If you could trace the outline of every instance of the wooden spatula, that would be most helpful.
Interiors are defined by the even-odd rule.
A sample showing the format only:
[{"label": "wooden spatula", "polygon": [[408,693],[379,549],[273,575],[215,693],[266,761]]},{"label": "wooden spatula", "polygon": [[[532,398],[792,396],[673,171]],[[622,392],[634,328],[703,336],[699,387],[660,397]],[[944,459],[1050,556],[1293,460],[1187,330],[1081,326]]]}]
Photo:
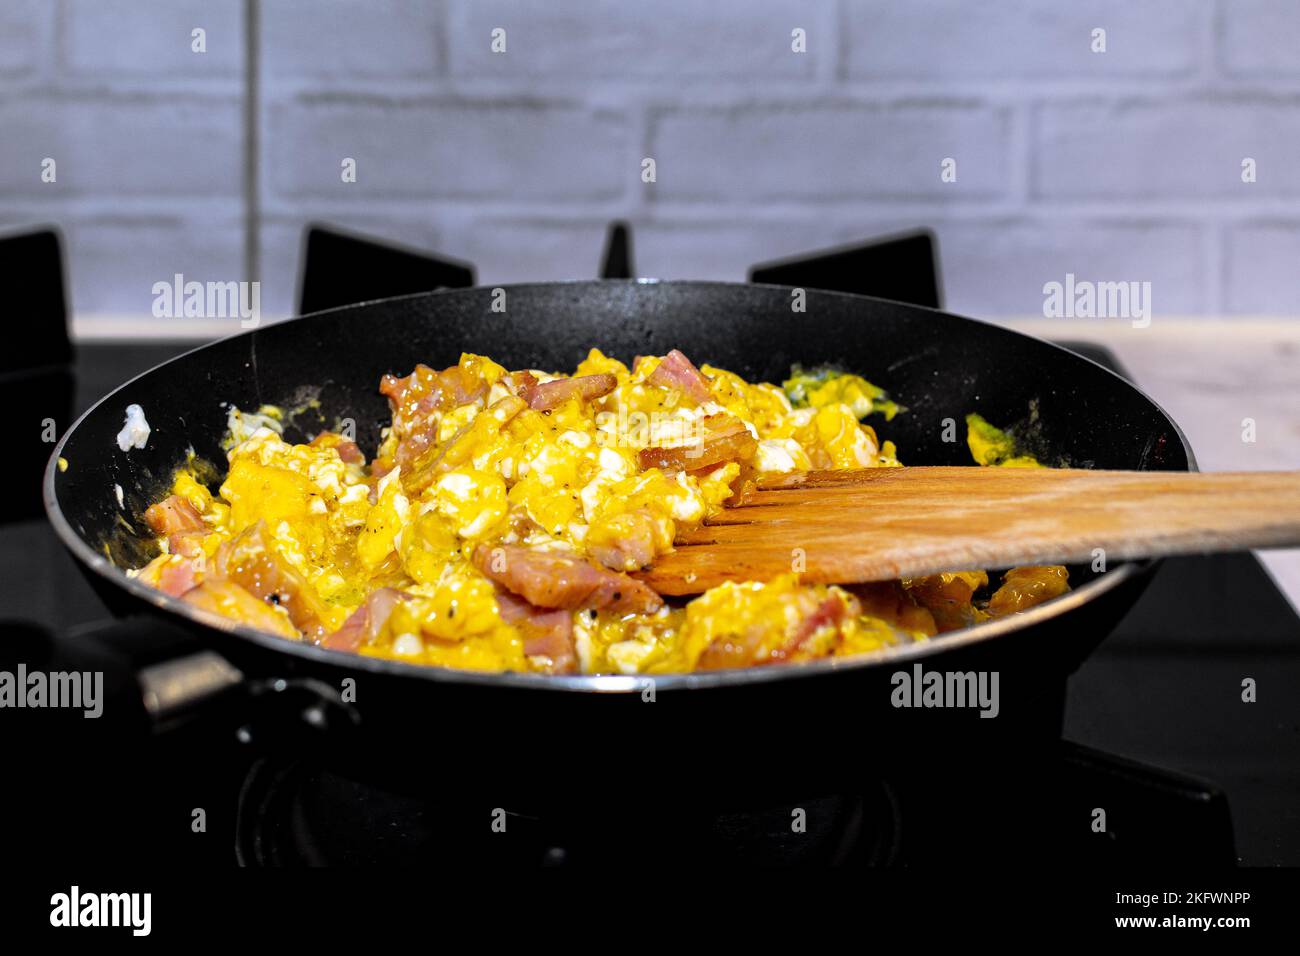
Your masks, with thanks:
[{"label": "wooden spatula", "polygon": [[958,570],[999,569],[1023,565],[1092,563],[1102,554],[1108,566],[1119,560],[1189,553],[1300,546],[1300,472],[1188,473],[962,467],[906,467],[801,473],[764,480],[704,526],[680,535],[675,548],[638,575],[661,594],[694,594],[727,581],[759,581],[796,570],[809,583],[869,582]]}]

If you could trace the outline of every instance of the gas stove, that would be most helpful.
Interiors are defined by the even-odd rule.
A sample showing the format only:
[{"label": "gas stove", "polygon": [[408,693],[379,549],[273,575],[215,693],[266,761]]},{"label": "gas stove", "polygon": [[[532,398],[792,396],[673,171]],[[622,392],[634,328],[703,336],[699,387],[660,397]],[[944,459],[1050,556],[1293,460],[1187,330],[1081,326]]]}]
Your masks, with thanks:
[{"label": "gas stove", "polygon": [[[646,808],[592,799],[543,802],[464,786],[406,789],[334,767],[329,742],[343,716],[328,713],[310,686],[282,682],[238,695],[198,716],[181,714],[149,737],[138,734],[138,715],[113,722],[24,714],[15,758],[25,770],[25,786],[8,793],[34,851],[85,861],[128,858],[141,865],[298,866],[408,863],[599,864],[625,858],[630,845],[676,860],[771,865],[830,864],[931,868],[968,855],[1061,863],[1300,864],[1300,815],[1293,800],[1300,780],[1300,703],[1290,691],[1300,679],[1300,619],[1251,554],[1166,560],[1131,613],[1070,680],[1057,728],[1025,745],[970,760],[912,761],[844,782],[833,790],[796,779],[774,781],[738,799],[693,794]],[[0,671],[22,662],[34,668],[89,661],[127,627],[162,645],[193,640],[155,622],[114,623],[49,530],[25,484],[0,525],[5,625]],[[314,308],[439,285],[470,285],[472,266],[317,228],[308,241],[301,300]],[[755,268],[755,279],[871,293],[873,271],[889,274],[891,296],[940,305],[932,240],[922,234]],[[6,373],[7,389],[30,411],[46,410],[59,426],[122,381],[186,348],[180,344],[80,344],[72,362]],[[630,230],[616,223],[603,262],[605,276],[633,275]],[[40,475],[49,445],[23,447],[19,463],[26,482]],[[1115,822],[1101,838],[1082,824],[1100,806]],[[1084,342],[1064,345],[1121,372],[1114,357]],[[1247,676],[1259,683],[1258,702],[1244,705],[1239,688]],[[362,280],[339,264],[360,258],[368,262]],[[598,795],[599,774],[569,786]],[[384,262],[392,262],[393,281],[384,285]],[[493,839],[503,829],[517,839]]]}]

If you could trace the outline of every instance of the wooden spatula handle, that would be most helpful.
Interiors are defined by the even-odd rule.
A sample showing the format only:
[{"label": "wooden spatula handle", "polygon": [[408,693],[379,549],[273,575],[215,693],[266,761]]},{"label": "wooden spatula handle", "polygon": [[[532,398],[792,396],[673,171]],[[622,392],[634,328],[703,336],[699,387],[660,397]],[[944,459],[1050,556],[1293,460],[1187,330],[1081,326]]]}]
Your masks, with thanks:
[{"label": "wooden spatula handle", "polygon": [[726,580],[764,580],[781,571],[802,570],[804,580],[815,582],[862,582],[965,569],[995,569],[1034,564],[1093,563],[1100,555],[1108,564],[1127,559],[1189,553],[1300,546],[1300,472],[1196,473],[954,467],[911,467],[796,475],[768,481],[701,528],[680,536],[677,551],[663,557],[644,575],[648,583],[666,593],[693,593]]}]

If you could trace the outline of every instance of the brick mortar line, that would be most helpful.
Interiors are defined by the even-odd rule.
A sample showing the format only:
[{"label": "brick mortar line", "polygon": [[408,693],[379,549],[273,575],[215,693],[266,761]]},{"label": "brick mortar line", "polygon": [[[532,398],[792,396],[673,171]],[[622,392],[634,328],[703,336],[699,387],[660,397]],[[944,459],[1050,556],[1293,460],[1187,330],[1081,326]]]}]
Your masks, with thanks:
[{"label": "brick mortar line", "polygon": [[[804,200],[773,200],[754,210],[750,199],[655,200],[627,214],[648,217],[659,215],[685,221],[720,218],[741,222],[774,222],[860,220],[866,216],[879,219],[940,215],[940,222],[1066,219],[1144,225],[1204,220],[1225,225],[1290,223],[1300,217],[1300,197],[1263,197],[1248,203],[1230,198],[1191,197],[1150,202],[1136,208],[1131,199],[1121,197],[1110,200],[1039,200],[1028,203],[1006,197],[996,200],[973,199],[957,203],[945,199],[830,196]],[[438,206],[453,210],[524,214],[565,219],[617,211],[626,197],[580,200],[552,197],[489,198],[422,193],[418,195],[394,194],[360,196],[341,193],[334,197],[321,194],[265,196],[261,204],[266,215],[286,216],[306,208],[354,213],[360,208],[373,208],[389,213],[411,206]],[[46,193],[42,199],[25,192],[0,190],[7,211],[59,208],[72,212],[121,211],[133,214],[158,210],[221,208],[239,204],[240,193],[200,196],[142,192],[109,197],[91,192]],[[826,215],[828,204],[844,210],[842,216]],[[639,164],[632,165],[629,178],[639,175]]]},{"label": "brick mortar line", "polygon": [[[763,208],[740,217],[745,221],[827,220],[827,205],[844,209],[843,218],[860,219],[874,211],[881,218],[942,213],[945,220],[1034,219],[1110,220],[1138,224],[1205,219],[1230,224],[1268,220],[1288,221],[1300,214],[1300,196],[1261,198],[1247,206],[1233,199],[1186,198],[1135,207],[1131,198],[1120,197],[1112,200],[1064,201],[969,200],[957,203],[942,198],[827,196],[812,199],[763,201]],[[584,200],[555,197],[494,198],[430,193],[370,195],[352,198],[313,193],[266,196],[264,210],[281,214],[306,207],[352,211],[365,207],[400,209],[411,202],[472,210],[509,211],[565,217],[580,212],[598,213],[619,208],[620,196]],[[644,205],[642,212],[706,219],[719,214],[735,219],[738,211],[752,210],[754,199],[740,198],[730,200],[657,199]],[[131,200],[146,203],[156,198],[141,194]]]},{"label": "brick mortar line", "polygon": [[[528,78],[477,83],[332,82],[326,79],[288,84],[268,78],[268,103],[308,102],[356,105],[399,106],[445,102],[585,105],[595,102],[705,112],[754,109],[795,109],[803,107],[962,106],[1016,105],[1031,102],[1049,105],[1277,104],[1290,105],[1300,101],[1300,73],[1292,76],[1207,85],[1202,81],[1154,91],[1149,83],[1136,82],[1103,86],[1077,84],[1053,86],[1030,77],[1017,83],[964,83],[960,85],[880,84],[792,87],[790,81],[738,82],[732,87],[717,85],[703,90],[697,85],[716,78],[703,77],[668,88],[661,82],[622,86],[601,86],[599,94],[591,93],[592,84],[603,81],[598,77],[553,84],[528,82]],[[690,95],[690,102],[683,102],[678,94]],[[1025,83],[1035,84],[1026,92]]]}]

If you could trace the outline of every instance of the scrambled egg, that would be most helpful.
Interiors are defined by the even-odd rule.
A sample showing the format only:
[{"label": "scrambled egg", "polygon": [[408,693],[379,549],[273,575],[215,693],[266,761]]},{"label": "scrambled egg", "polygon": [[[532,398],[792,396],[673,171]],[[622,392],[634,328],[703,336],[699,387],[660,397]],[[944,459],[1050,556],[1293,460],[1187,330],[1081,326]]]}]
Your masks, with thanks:
[{"label": "scrambled egg", "polygon": [[[394,418],[370,464],[347,436],[326,431],[308,445],[285,442],[279,410],[230,411],[227,473],[214,495],[193,466],[177,471],[170,496],[145,513],[163,554],[134,575],[189,602],[282,635],[362,654],[432,665],[495,671],[657,673],[784,662],[868,652],[1027,608],[1067,590],[1064,568],[1016,569],[987,600],[976,596],[989,585],[984,572],[963,572],[889,584],[845,587],[802,585],[793,573],[768,583],[723,584],[686,603],[669,604],[629,575],[671,548],[677,533],[701,524],[743,486],[763,475],[810,469],[897,466],[896,450],[861,419],[899,412],[883,391],[859,377],[827,370],[796,374],[783,386],[748,382],[722,368],[693,366],[681,353],[638,358],[632,368],[594,349],[569,377],[533,370],[511,372],[484,356],[468,354],[441,373],[420,365],[408,378],[384,377]],[[982,464],[1025,465],[1006,439],[980,420],[970,428],[971,451]]]}]

